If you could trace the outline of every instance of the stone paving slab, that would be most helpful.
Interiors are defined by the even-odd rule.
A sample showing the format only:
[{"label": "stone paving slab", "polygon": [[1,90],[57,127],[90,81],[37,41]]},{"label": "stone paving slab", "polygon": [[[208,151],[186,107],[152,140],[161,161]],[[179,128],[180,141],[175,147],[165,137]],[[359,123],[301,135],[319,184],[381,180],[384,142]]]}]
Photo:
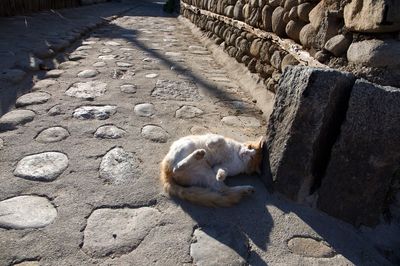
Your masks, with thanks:
[{"label": "stone paving slab", "polygon": [[[256,139],[265,133],[265,121],[251,99],[211,55],[205,55],[206,48],[191,33],[189,29],[174,17],[164,14],[160,3],[148,1],[131,4],[132,9],[111,22],[86,33],[71,49],[71,54],[79,47],[80,56],[58,66],[64,71],[47,74],[38,71],[39,90],[52,96],[47,101],[16,108],[23,111],[26,106],[34,113],[34,118],[0,132],[0,214],[11,209],[16,216],[21,204],[17,197],[33,197],[32,208],[43,210],[40,217],[33,211],[23,213],[26,228],[12,229],[9,224],[0,224],[0,265],[89,265],[186,265],[219,263],[223,257],[227,265],[247,264],[256,265],[387,265],[387,261],[351,226],[307,207],[294,205],[269,194],[257,176],[241,176],[227,180],[228,185],[246,184],[256,187],[256,194],[233,208],[211,209],[168,198],[161,191],[158,179],[159,164],[174,139],[190,134],[210,132],[223,134],[241,141]],[[78,98],[66,93],[71,86],[88,82],[103,82],[107,88],[93,97]],[[107,6],[98,6],[99,12],[112,13],[126,8],[126,4],[111,3],[112,9]],[[21,165],[28,164],[25,160],[39,155],[39,163],[22,169],[24,178],[18,177]],[[79,72],[95,69],[96,75],[92,77],[78,77]],[[80,91],[93,93],[93,86],[82,86]],[[58,155],[58,160],[47,160],[45,154]],[[39,16],[36,26],[46,23]],[[209,247],[215,247],[219,252],[207,251]],[[39,219],[36,224],[29,224],[35,217]],[[148,74],[158,74],[150,79]],[[192,53],[193,48],[201,53]],[[47,201],[35,203],[39,199]],[[77,11],[75,17],[82,15]],[[116,62],[130,63],[121,65]]]}]

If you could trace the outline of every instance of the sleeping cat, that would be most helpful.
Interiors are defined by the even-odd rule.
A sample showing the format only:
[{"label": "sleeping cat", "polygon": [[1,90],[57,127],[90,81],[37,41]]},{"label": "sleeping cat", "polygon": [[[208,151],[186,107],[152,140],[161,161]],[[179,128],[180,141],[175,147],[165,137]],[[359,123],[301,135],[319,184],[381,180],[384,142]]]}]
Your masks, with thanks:
[{"label": "sleeping cat", "polygon": [[254,142],[241,143],[223,136],[214,134],[207,134],[205,135],[195,135],[183,137],[172,144],[168,153],[161,163],[161,172],[160,177],[165,191],[170,195],[184,199],[196,204],[212,207],[228,207],[239,202],[242,197],[253,193],[255,189],[251,186],[238,186],[230,187],[225,185],[224,181],[227,176],[233,176],[242,173],[252,174],[253,173],[260,173],[260,168],[262,157],[262,150],[264,138]]}]

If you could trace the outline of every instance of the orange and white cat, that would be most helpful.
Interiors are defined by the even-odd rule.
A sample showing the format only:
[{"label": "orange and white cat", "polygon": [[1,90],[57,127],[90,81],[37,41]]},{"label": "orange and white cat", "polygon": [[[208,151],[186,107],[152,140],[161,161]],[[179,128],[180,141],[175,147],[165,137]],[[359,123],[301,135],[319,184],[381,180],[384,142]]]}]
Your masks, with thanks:
[{"label": "orange and white cat", "polygon": [[236,141],[216,134],[207,134],[205,135],[195,135],[183,137],[172,144],[169,151],[161,163],[161,172],[160,177],[165,191],[170,195],[184,199],[196,204],[212,207],[228,207],[239,202],[242,197],[253,193],[255,189],[251,186],[238,186],[230,187],[225,185],[224,181],[227,176],[233,176],[242,173],[250,174],[255,173],[260,173],[260,167],[262,159],[262,150],[264,142],[264,137],[258,141],[242,143]]}]

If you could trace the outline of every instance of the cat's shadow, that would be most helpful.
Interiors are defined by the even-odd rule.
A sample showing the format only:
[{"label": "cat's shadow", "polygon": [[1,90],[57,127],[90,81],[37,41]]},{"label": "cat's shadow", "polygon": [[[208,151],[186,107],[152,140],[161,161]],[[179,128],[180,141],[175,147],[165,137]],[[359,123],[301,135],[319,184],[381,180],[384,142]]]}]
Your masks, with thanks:
[{"label": "cat's shadow", "polygon": [[[195,205],[175,198],[174,200],[181,206],[181,208],[195,220],[199,229],[210,237],[229,247],[245,260],[250,265],[267,265],[265,261],[254,251],[254,248],[259,249],[266,252],[269,241],[269,235],[273,224],[273,220],[266,207],[268,197],[270,195],[259,176],[254,176],[241,175],[233,177],[229,177],[226,182],[228,186],[243,185],[252,185],[256,190],[254,194],[245,198],[237,205],[227,208],[208,208]],[[250,243],[250,247],[244,248]]]}]

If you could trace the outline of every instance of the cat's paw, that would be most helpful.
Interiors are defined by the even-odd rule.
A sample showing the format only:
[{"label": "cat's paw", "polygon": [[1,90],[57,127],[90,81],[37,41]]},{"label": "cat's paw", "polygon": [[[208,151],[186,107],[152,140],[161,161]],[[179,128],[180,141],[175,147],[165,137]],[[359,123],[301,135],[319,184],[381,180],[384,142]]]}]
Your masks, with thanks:
[{"label": "cat's paw", "polygon": [[216,174],[216,179],[219,181],[224,181],[226,179],[227,175],[226,171],[223,169],[218,169],[217,176]]},{"label": "cat's paw", "polygon": [[206,151],[203,149],[198,149],[197,151],[196,149],[194,156],[196,160],[199,160],[204,158]]}]

